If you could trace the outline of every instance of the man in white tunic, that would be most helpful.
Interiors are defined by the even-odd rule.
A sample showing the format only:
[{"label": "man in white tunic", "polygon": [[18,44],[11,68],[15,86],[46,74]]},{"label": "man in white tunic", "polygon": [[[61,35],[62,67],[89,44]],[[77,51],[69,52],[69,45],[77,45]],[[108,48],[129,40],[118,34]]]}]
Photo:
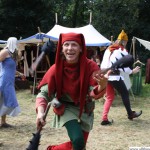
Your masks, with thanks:
[{"label": "man in white tunic", "polygon": [[[133,120],[133,118],[139,117],[142,113],[142,111],[138,112],[132,111],[129,98],[129,93],[127,88],[124,82],[124,79],[122,75],[121,76],[121,72],[124,72],[129,74],[133,74],[139,72],[140,68],[140,67],[137,66],[136,68],[132,69],[132,65],[131,67],[122,68],[118,70],[116,70],[111,74],[109,75],[108,82],[106,90],[106,100],[104,104],[102,116],[102,120],[101,125],[108,125],[112,124],[112,122],[108,120],[108,113],[109,111],[115,96],[115,89],[120,93],[122,100],[127,112],[128,118],[128,119]],[[118,38],[113,45],[109,46],[105,52],[103,58],[101,65],[101,69],[105,69],[111,67],[113,63],[114,63],[119,59],[125,56],[126,55],[128,55],[128,53],[125,47],[127,43],[128,39],[128,37],[126,33],[125,33],[123,29],[122,31],[119,35]]]}]

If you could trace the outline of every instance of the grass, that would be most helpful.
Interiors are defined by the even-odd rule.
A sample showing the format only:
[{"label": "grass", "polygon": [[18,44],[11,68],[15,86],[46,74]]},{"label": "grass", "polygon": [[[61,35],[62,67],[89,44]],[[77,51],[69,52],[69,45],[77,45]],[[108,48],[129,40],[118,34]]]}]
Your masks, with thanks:
[{"label": "grass", "polygon": [[[110,110],[109,114],[109,118],[114,120],[113,126],[102,126],[100,125],[103,106],[103,100],[96,101],[95,117],[93,129],[90,134],[87,144],[87,150],[127,150],[131,147],[146,147],[150,146],[149,138],[150,136],[150,97],[150,85],[144,83],[142,90],[142,94],[138,96],[135,96],[135,101],[130,95],[131,101],[132,109],[138,111],[143,109],[143,114],[138,118],[132,121],[128,120],[125,109],[119,96],[117,96]],[[19,116],[15,117],[8,117],[7,121],[15,127],[11,129],[6,129],[0,128],[0,150],[25,150],[29,144],[29,141],[32,137],[32,133],[36,132],[35,122],[36,118],[35,107],[35,95],[32,95],[30,90],[20,90],[16,91],[19,103],[22,111]],[[58,144],[67,141],[68,137],[65,128],[57,129],[50,128],[50,124],[52,117],[52,112],[51,108],[47,118],[47,123],[42,132],[41,140],[39,150],[45,150],[47,145],[52,144]]]}]

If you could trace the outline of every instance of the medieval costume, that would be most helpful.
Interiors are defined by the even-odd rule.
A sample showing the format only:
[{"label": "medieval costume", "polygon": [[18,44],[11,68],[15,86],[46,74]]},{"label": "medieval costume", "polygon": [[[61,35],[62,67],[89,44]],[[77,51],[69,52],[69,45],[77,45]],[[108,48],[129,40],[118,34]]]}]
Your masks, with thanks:
[{"label": "medieval costume", "polygon": [[150,59],[148,59],[147,62],[146,67],[146,71],[145,84],[150,84]]},{"label": "medieval costume", "polygon": [[[101,125],[105,125],[113,123],[112,122],[108,120],[108,113],[114,99],[115,95],[115,90],[113,89],[116,89],[121,95],[122,100],[125,107],[128,115],[128,119],[132,119],[141,115],[142,112],[137,113],[131,109],[129,97],[129,93],[127,88],[124,82],[124,79],[121,73],[119,72],[124,72],[128,74],[134,73],[131,67],[127,67],[125,68],[120,68],[119,70],[115,70],[114,72],[109,75],[108,82],[106,89],[106,100],[104,104],[102,116],[102,120]],[[126,34],[123,29],[122,31],[119,35],[117,41],[112,45],[108,47],[104,54],[103,59],[101,65],[101,69],[107,68],[111,67],[113,63],[114,63],[119,59],[128,54],[127,50],[125,49],[126,43],[127,45],[128,38],[127,34]]]},{"label": "medieval costume", "polygon": [[[10,127],[10,125],[6,123],[6,119],[6,115],[13,116],[17,116],[20,112],[20,108],[17,99],[15,89],[15,83],[16,65],[16,53],[17,39],[14,37],[10,37],[7,42],[7,44],[6,46],[2,51],[9,56],[5,57],[7,58],[3,58],[4,60],[0,62],[1,69],[0,72],[0,116],[2,116],[1,127]],[[4,115],[5,117],[3,117]],[[2,59],[2,56],[1,57]]]},{"label": "medieval costume", "polygon": [[[88,136],[88,135],[93,126],[93,122],[94,116],[93,112],[94,108],[94,99],[98,99],[98,98],[102,97],[105,92],[105,87],[102,91],[98,91],[98,86],[97,82],[93,78],[93,72],[99,70],[99,68],[96,63],[86,58],[86,50],[84,38],[83,34],[70,33],[65,34],[61,34],[58,43],[55,64],[47,71],[39,85],[40,92],[37,96],[36,101],[36,109],[40,106],[46,107],[48,101],[52,101],[53,98],[57,98],[57,100],[62,104],[59,108],[54,108],[55,113],[53,123],[53,127],[60,127],[65,126],[67,130],[70,141],[59,145],[48,146],[47,150],[84,150]],[[82,48],[81,53],[80,51],[79,59],[77,63],[68,63],[65,59],[62,53],[62,46],[65,41],[74,41],[78,43]]]}]

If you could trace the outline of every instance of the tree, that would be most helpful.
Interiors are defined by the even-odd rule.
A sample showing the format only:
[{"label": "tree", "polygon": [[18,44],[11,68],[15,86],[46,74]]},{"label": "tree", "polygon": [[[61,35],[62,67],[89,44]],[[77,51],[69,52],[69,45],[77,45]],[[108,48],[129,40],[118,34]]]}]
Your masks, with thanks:
[{"label": "tree", "polygon": [[[45,20],[43,20],[44,16],[43,14],[48,14],[46,10],[43,8],[45,8],[41,0],[36,0],[32,1],[28,0],[24,1],[24,0],[1,0],[0,5],[0,19],[4,21],[0,23],[0,36],[4,38],[2,39],[6,39],[10,36],[15,36],[19,38],[20,38],[20,36],[24,38],[32,35],[38,32],[37,28],[39,25],[39,27],[43,25],[43,21],[44,23],[44,25],[46,24]],[[53,16],[52,18],[54,18]],[[48,18],[47,20],[49,20]]]},{"label": "tree", "polygon": [[[55,10],[55,13],[58,13],[58,24],[60,24],[64,26],[71,27],[77,27],[82,26],[87,24],[87,18],[89,18],[89,7],[88,9],[89,0],[79,1],[81,0],[58,0],[53,2],[53,6],[55,6],[53,10]],[[45,4],[46,9],[50,9],[49,8],[52,4],[50,0],[42,0],[46,5]]]},{"label": "tree", "polygon": [[102,34],[109,38],[109,37],[113,35],[114,37],[114,39],[116,39],[121,30],[124,29],[128,34],[132,33],[133,29],[135,26],[137,22],[138,18],[138,10],[137,5],[138,7],[139,0],[97,0],[95,7],[94,17],[95,19],[94,24]]}]

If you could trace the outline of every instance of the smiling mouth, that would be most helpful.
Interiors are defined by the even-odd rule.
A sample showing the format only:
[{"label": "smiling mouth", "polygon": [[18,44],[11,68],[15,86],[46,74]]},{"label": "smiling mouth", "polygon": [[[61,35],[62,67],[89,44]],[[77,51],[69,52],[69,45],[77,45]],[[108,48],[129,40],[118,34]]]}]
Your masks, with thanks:
[{"label": "smiling mouth", "polygon": [[76,55],[74,53],[70,54],[71,53],[67,53],[67,55],[71,56]]}]

